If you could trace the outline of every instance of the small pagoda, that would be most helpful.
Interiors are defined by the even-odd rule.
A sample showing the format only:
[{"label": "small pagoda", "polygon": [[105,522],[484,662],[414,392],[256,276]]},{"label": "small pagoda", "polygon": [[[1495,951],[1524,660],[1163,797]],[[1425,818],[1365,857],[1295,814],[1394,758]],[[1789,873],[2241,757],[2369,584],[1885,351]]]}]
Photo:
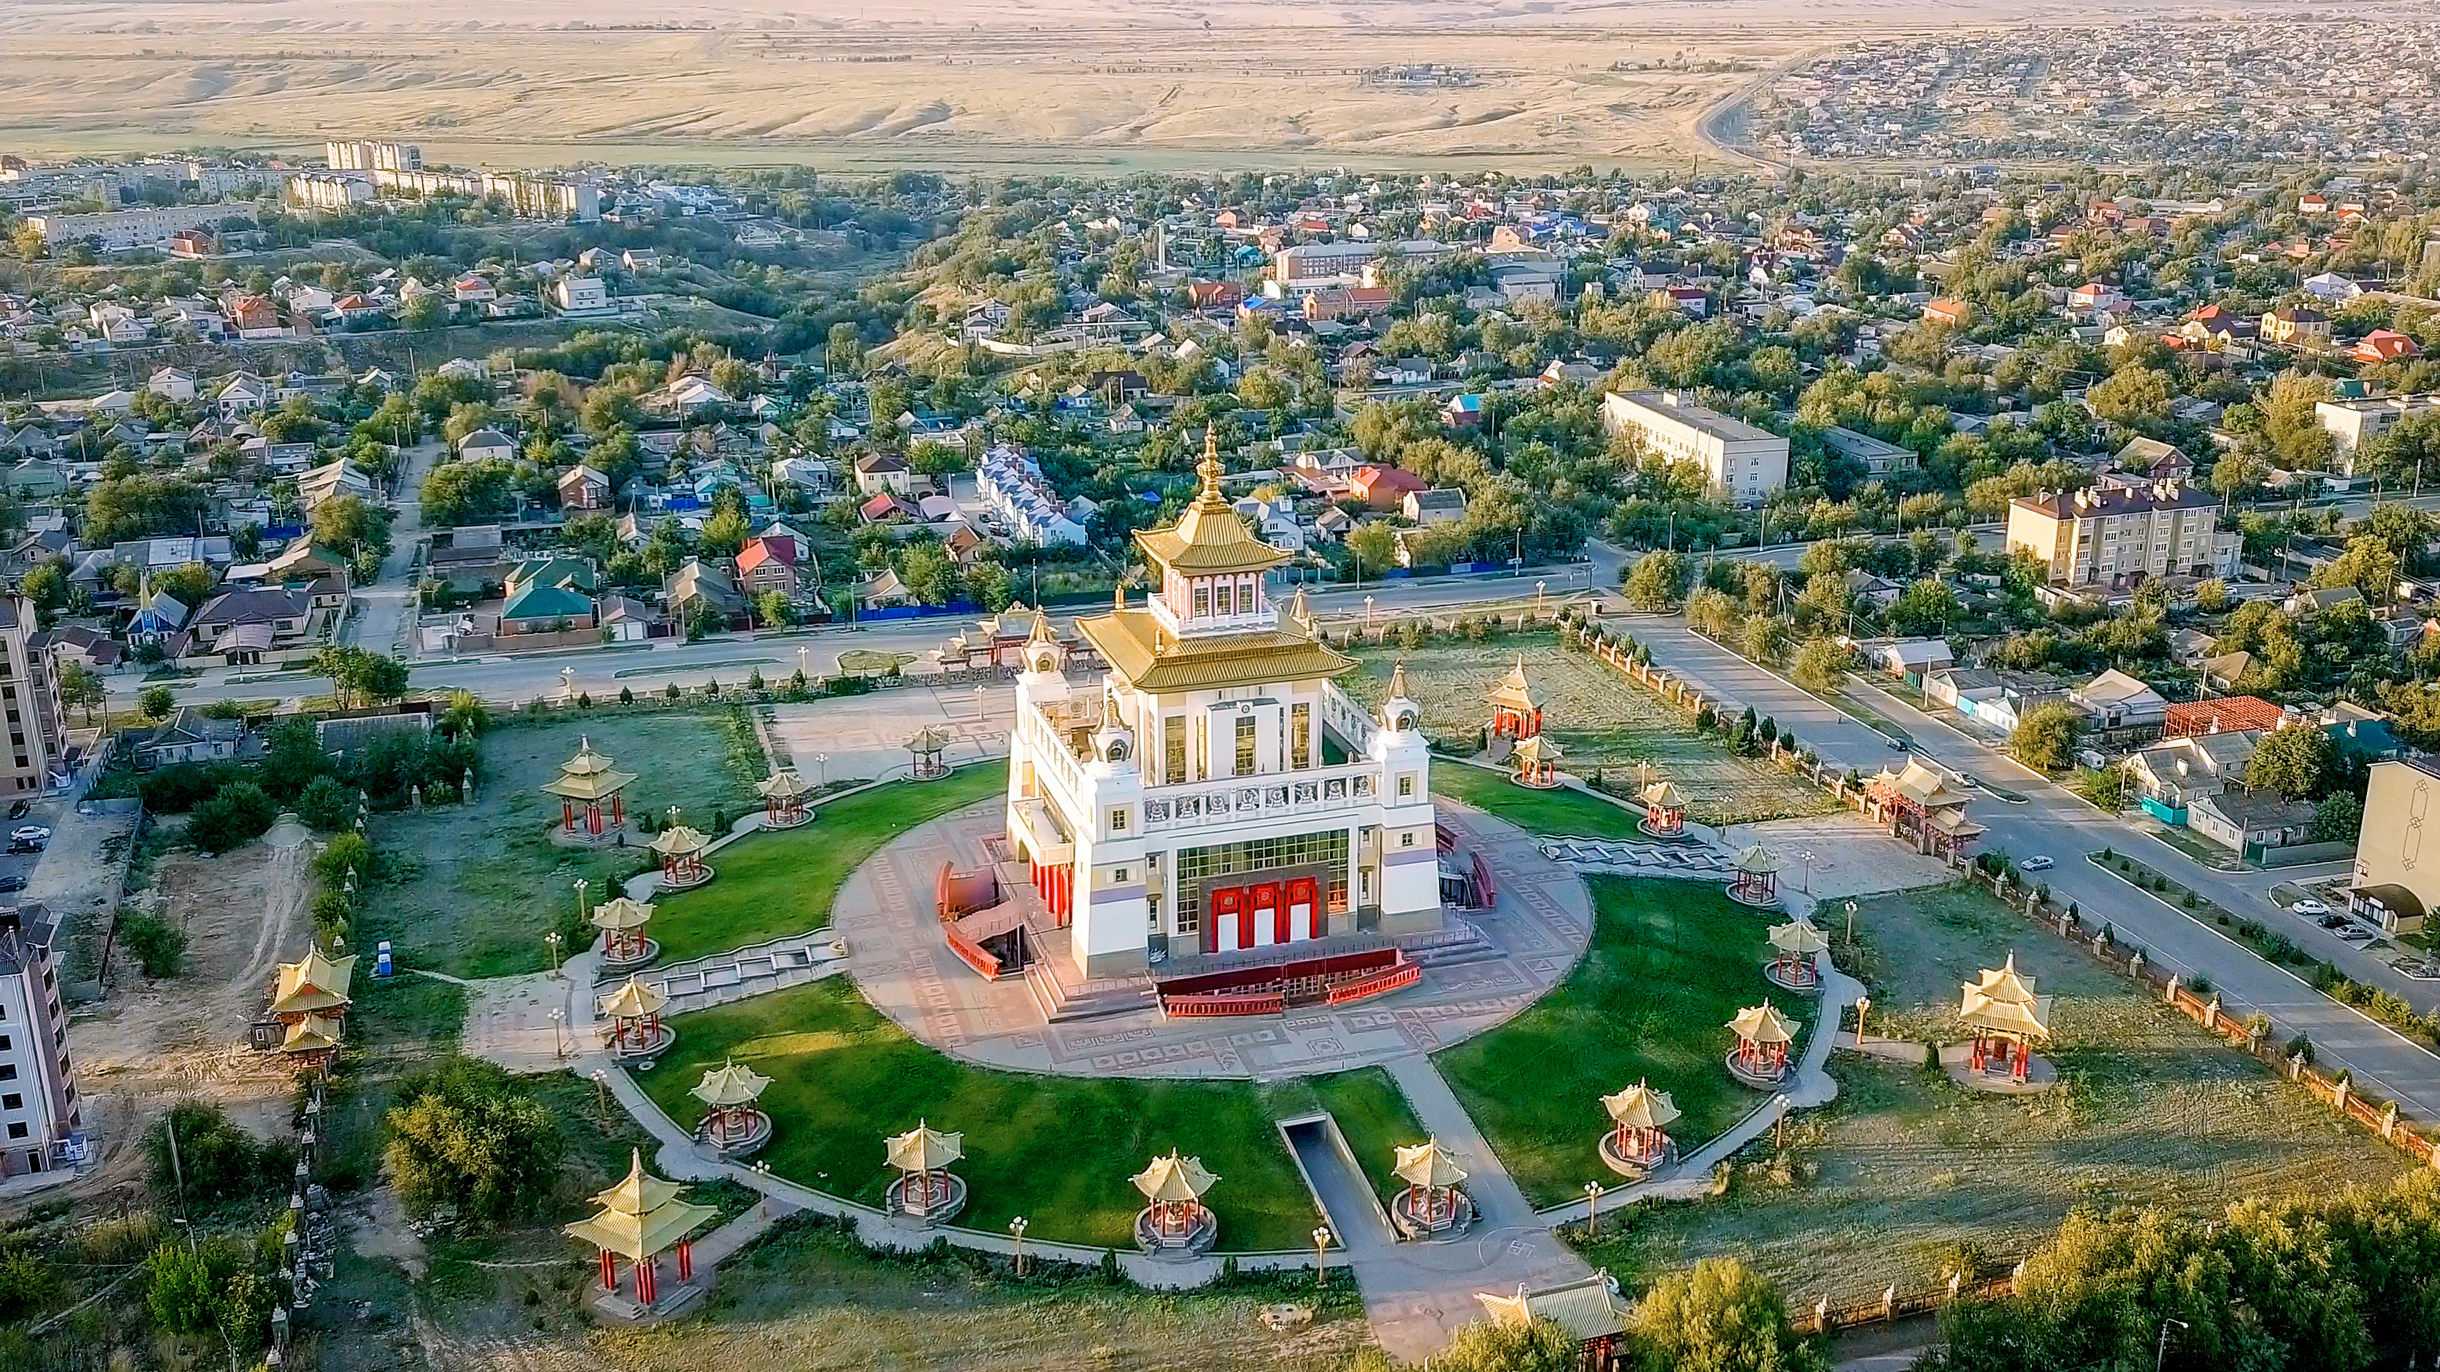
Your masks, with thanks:
[{"label": "small pagoda", "polygon": [[[641,1166],[640,1149],[631,1153],[631,1170],[623,1180],[592,1198],[597,1214],[566,1226],[563,1232],[598,1249],[601,1267],[602,1304],[631,1319],[657,1314],[662,1298],[659,1280],[659,1257],[674,1247],[677,1276],[682,1288],[690,1287],[695,1278],[690,1234],[717,1213],[713,1208],[684,1201],[682,1186],[647,1174]],[[620,1266],[622,1257],[633,1267],[633,1296],[628,1298]]]},{"label": "small pagoda", "polygon": [[697,1131],[704,1142],[725,1157],[748,1156],[765,1145],[773,1133],[772,1117],[758,1106],[758,1099],[772,1080],[730,1060],[718,1069],[707,1069],[699,1083],[688,1093],[706,1106],[707,1112]]},{"label": "small pagoda", "polygon": [[1516,741],[1510,756],[1516,769],[1511,778],[1519,785],[1535,789],[1554,789],[1559,786],[1558,763],[1565,751],[1554,740],[1539,733]]},{"label": "small pagoda", "polygon": [[810,822],[815,814],[805,801],[811,790],[791,768],[781,768],[756,786],[765,803],[764,828],[770,830],[794,829]]},{"label": "small pagoda", "polygon": [[1487,736],[1494,739],[1505,738],[1520,741],[1538,736],[1542,730],[1544,698],[1531,687],[1521,653],[1509,672],[1488,692],[1489,716]]},{"label": "small pagoda", "polygon": [[299,962],[280,964],[268,1016],[281,1026],[279,1049],[298,1068],[326,1065],[334,1055],[343,1035],[345,1013],[352,1003],[350,990],[356,955],[329,957],[316,945]]},{"label": "small pagoda", "polygon": [[1217,1236],[1217,1219],[1201,1199],[1219,1178],[1203,1167],[1199,1157],[1182,1157],[1175,1148],[1167,1157],[1155,1157],[1147,1168],[1130,1180],[1149,1203],[1135,1219],[1134,1232],[1139,1249],[1154,1256],[1198,1256],[1212,1248]]},{"label": "small pagoda", "polygon": [[893,1214],[903,1214],[929,1225],[946,1222],[964,1209],[968,1196],[966,1180],[946,1170],[949,1164],[962,1159],[962,1134],[929,1130],[928,1123],[920,1120],[917,1129],[886,1140],[888,1161],[901,1175],[888,1186],[884,1209]]},{"label": "small pagoda", "polygon": [[2027,1088],[2054,1079],[2046,1063],[2038,1063],[2032,1045],[2049,1040],[2053,997],[2035,994],[2034,979],[2015,970],[2012,953],[2000,969],[1983,969],[1977,982],[1965,984],[1959,1019],[1973,1036],[1966,1061],[1968,1083],[1995,1076]]},{"label": "small pagoda", "polygon": [[1601,1099],[1615,1127],[1603,1133],[1598,1146],[1603,1163],[1616,1173],[1639,1180],[1676,1160],[1678,1148],[1665,1127],[1681,1117],[1668,1093],[1652,1091],[1644,1081]]},{"label": "small pagoda", "polygon": [[1779,904],[1776,883],[1780,865],[1776,854],[1759,844],[1753,844],[1738,854],[1733,863],[1732,878],[1725,890],[1729,898],[1743,904],[1758,908],[1773,908]]},{"label": "small pagoda", "polygon": [[627,824],[622,791],[637,779],[637,775],[617,770],[610,758],[592,749],[588,738],[581,738],[577,755],[561,765],[559,776],[541,789],[562,800],[563,822],[556,836],[564,842],[598,843],[622,834]]},{"label": "small pagoda", "polygon": [[948,775],[950,770],[943,757],[949,739],[945,732],[936,726],[926,725],[909,738],[905,746],[910,754],[909,779],[919,781],[934,780]]},{"label": "small pagoda", "polygon": [[650,847],[659,856],[661,869],[660,889],[664,891],[681,891],[703,885],[713,878],[715,872],[704,859],[711,841],[703,832],[681,823],[675,823],[653,837]]},{"label": "small pagoda", "polygon": [[675,1031],[661,1018],[670,997],[660,989],[642,984],[632,975],[614,991],[598,999],[599,1014],[611,1023],[607,1046],[615,1058],[646,1058],[658,1056],[674,1044]]},{"label": "small pagoda", "polygon": [[1794,1027],[1766,1000],[1762,1005],[1743,1009],[1727,1026],[1736,1034],[1737,1045],[1726,1057],[1727,1070],[1741,1083],[1757,1089],[1774,1089],[1787,1077],[1789,1052],[1794,1039]]},{"label": "small pagoda", "polygon": [[1681,792],[1669,780],[1663,779],[1644,787],[1638,796],[1645,809],[1644,817],[1637,823],[1640,831],[1652,838],[1673,839],[1685,837],[1686,802]]},{"label": "small pagoda", "polygon": [[1408,1185],[1394,1197],[1390,1208],[1392,1220],[1401,1233],[1410,1238],[1437,1239],[1455,1237],[1471,1225],[1475,1216],[1470,1199],[1459,1186],[1469,1176],[1452,1153],[1438,1143],[1436,1137],[1427,1137],[1425,1144],[1395,1147],[1393,1173]]},{"label": "small pagoda", "polygon": [[1764,973],[1769,982],[1785,990],[1802,996],[1818,993],[1820,982],[1815,956],[1827,948],[1827,938],[1808,920],[1800,918],[1771,929],[1767,936],[1775,955],[1765,964]]},{"label": "small pagoda", "polygon": [[623,895],[596,906],[589,916],[590,923],[602,932],[600,948],[603,965],[615,969],[626,969],[646,964],[658,956],[659,944],[643,933],[655,911],[654,904],[636,901]]}]

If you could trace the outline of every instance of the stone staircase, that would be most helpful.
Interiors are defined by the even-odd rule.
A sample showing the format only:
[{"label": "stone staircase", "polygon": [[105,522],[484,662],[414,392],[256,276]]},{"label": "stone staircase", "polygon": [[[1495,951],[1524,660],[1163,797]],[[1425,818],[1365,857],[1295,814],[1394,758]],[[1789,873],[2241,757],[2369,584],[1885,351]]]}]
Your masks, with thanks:
[{"label": "stone staircase", "polygon": [[846,969],[845,946],[830,929],[823,929],[637,973],[638,980],[667,994],[670,1000],[666,1013],[674,1015],[728,1004],[770,992],[799,986]]},{"label": "stone staircase", "polygon": [[1105,1018],[1153,1008],[1158,1004],[1152,984],[1145,978],[1086,980],[1075,971],[1067,928],[1044,930],[1037,926],[1028,929],[1032,955],[1023,971],[1024,981],[1037,1006],[1050,1024]]}]

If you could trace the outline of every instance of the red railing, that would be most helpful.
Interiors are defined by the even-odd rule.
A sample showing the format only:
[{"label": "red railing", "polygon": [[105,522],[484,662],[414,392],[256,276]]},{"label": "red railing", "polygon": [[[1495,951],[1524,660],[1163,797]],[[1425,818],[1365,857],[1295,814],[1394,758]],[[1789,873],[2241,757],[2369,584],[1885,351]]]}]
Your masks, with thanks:
[{"label": "red railing", "polygon": [[1222,993],[1178,996],[1162,995],[1161,1004],[1165,1015],[1175,1018],[1257,1015],[1285,1013],[1284,996],[1277,992],[1262,993]]},{"label": "red railing", "polygon": [[1397,964],[1403,955],[1395,947],[1382,947],[1324,957],[1257,965],[1164,980],[1157,987],[1165,997],[1270,991],[1289,981],[1305,978],[1330,979],[1371,973]]},{"label": "red railing", "polygon": [[986,979],[996,979],[1002,974],[999,960],[966,935],[951,921],[943,920],[942,929],[947,943],[951,950]]},{"label": "red railing", "polygon": [[1420,981],[1422,970],[1418,964],[1402,963],[1386,970],[1332,984],[1326,995],[1327,1003],[1334,1005],[1343,1004],[1400,989]]}]

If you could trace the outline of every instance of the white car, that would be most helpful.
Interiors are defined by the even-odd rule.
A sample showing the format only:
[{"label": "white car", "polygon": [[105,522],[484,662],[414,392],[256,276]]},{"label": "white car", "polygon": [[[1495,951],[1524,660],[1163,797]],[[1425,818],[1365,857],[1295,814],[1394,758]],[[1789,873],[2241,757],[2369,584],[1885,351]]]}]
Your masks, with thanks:
[{"label": "white car", "polygon": [[2026,858],[2020,865],[2021,870],[2031,872],[2045,871],[2051,869],[2054,865],[2053,859],[2047,856],[2037,856]]},{"label": "white car", "polygon": [[2330,908],[2323,902],[2317,899],[2305,898],[2294,902],[2290,908],[2295,913],[2306,916],[2318,916],[2330,913]]},{"label": "white car", "polygon": [[32,843],[45,841],[53,835],[50,828],[38,825],[28,825],[13,829],[11,837],[12,841],[20,843]]}]

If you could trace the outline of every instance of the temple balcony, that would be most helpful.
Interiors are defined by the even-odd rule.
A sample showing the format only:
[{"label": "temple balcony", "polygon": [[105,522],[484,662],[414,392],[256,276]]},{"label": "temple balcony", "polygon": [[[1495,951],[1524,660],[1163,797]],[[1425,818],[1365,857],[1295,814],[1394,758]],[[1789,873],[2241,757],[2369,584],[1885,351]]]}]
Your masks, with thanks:
[{"label": "temple balcony", "polygon": [[1349,823],[1357,822],[1360,813],[1377,805],[1382,791],[1380,766],[1367,760],[1346,765],[1217,779],[1145,788],[1144,827],[1147,833],[1168,835],[1204,829],[1218,830],[1280,818],[1311,816],[1317,819],[1344,812]]}]

